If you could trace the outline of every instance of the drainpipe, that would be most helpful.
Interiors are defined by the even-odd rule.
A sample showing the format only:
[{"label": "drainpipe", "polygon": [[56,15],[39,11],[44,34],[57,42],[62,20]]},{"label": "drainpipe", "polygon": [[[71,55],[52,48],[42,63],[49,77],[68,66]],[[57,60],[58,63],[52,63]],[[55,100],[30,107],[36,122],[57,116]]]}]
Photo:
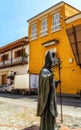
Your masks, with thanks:
[{"label": "drainpipe", "polygon": [[12,63],[12,48],[11,50],[11,65]]},{"label": "drainpipe", "polygon": [[22,62],[23,64],[23,57],[24,51],[23,53],[24,48],[23,47],[24,47],[24,43],[22,43]]},{"label": "drainpipe", "polygon": [[4,52],[3,54],[3,67],[4,65]]}]

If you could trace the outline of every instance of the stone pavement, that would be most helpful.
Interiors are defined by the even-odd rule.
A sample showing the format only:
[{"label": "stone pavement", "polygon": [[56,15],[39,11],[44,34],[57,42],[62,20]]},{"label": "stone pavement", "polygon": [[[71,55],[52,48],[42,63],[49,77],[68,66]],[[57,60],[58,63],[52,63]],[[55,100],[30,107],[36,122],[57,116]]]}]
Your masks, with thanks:
[{"label": "stone pavement", "polygon": [[33,124],[38,124],[39,122],[39,120],[37,116],[36,117],[36,112],[35,108],[25,107],[27,106],[16,104],[19,102],[12,102],[13,100],[11,102],[10,98],[8,102],[4,97],[4,101],[3,98],[0,98],[1,99],[0,102],[0,130],[22,130],[27,127],[31,126]]},{"label": "stone pavement", "polygon": [[[36,114],[37,102],[33,99],[29,100],[31,99],[26,100],[26,101],[18,99],[9,99],[0,97],[0,130],[39,130],[40,118],[36,116]],[[65,106],[63,106],[63,124],[60,124],[60,114],[59,115],[58,114],[57,121],[58,125],[61,125],[60,130],[70,130],[72,129],[81,130],[81,108],[77,108]],[[59,104],[58,107],[58,112],[60,113],[60,108]]]}]

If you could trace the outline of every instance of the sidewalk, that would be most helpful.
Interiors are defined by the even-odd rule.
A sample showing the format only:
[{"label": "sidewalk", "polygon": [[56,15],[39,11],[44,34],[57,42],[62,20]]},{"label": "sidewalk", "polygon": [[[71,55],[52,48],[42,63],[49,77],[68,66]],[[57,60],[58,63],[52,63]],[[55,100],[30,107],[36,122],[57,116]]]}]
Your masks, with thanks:
[{"label": "sidewalk", "polygon": [[61,126],[59,130],[81,130],[81,128],[74,129],[70,129],[69,127],[62,125]]}]

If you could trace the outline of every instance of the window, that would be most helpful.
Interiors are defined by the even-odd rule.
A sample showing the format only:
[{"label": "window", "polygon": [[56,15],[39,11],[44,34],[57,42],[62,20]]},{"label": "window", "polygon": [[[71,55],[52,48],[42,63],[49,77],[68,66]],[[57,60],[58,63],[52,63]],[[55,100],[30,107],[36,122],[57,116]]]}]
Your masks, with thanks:
[{"label": "window", "polygon": [[4,56],[5,55],[1,56],[1,61],[4,61]]},{"label": "window", "polygon": [[22,49],[15,52],[15,58],[23,56],[23,54],[25,51],[26,50]]},{"label": "window", "polygon": [[30,40],[33,40],[37,38],[37,25],[35,24],[33,25],[32,25],[31,29],[31,33]]},{"label": "window", "polygon": [[41,27],[40,36],[43,36],[48,34],[47,23],[47,19],[43,19],[41,22]]},{"label": "window", "polygon": [[1,61],[3,61],[8,60],[9,56],[10,55],[6,54],[1,57]]},{"label": "window", "polygon": [[53,15],[52,18],[52,32],[54,32],[60,30],[60,15],[61,14],[57,13]]}]

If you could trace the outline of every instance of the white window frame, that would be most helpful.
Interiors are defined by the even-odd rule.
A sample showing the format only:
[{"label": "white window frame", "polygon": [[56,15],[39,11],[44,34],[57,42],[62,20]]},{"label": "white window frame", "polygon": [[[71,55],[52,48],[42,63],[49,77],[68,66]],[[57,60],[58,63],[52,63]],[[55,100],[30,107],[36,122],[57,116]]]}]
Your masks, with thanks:
[{"label": "white window frame", "polygon": [[30,39],[31,40],[37,39],[37,24],[33,24],[31,28],[31,32]]},{"label": "white window frame", "polygon": [[52,25],[51,29],[52,27],[52,32],[55,32],[61,29],[60,26],[61,22],[60,24],[60,13],[59,12],[52,15]]},{"label": "white window frame", "polygon": [[47,22],[47,18],[46,18],[42,20],[41,21],[41,26],[40,37],[44,36],[48,34],[48,29]]}]

